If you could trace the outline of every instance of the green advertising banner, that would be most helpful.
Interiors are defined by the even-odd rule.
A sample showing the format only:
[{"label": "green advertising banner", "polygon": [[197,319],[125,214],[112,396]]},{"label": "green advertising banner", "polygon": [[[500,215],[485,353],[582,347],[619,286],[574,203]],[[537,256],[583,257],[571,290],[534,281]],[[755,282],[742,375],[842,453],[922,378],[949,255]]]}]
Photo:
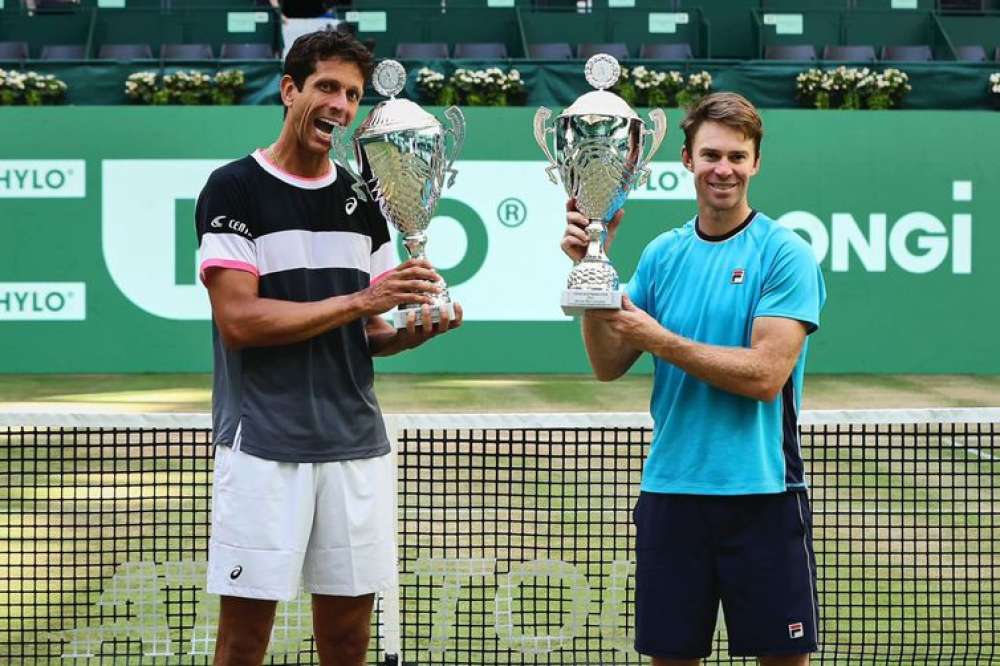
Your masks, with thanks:
[{"label": "green advertising banner", "polygon": [[[200,108],[79,107],[0,110],[0,372],[199,372],[211,369],[209,303],[196,275],[195,199],[211,170],[272,141],[280,129],[281,111],[274,107]],[[830,297],[811,347],[810,372],[1000,373],[994,333],[1000,321],[994,293],[1000,278],[1000,169],[996,168],[1000,114],[973,112],[826,112],[775,110],[766,112],[761,172],[751,184],[751,204],[800,233],[811,245],[824,270]],[[464,328],[417,351],[378,361],[380,370],[404,372],[584,372],[588,369],[576,323],[562,315],[558,298],[570,265],[558,247],[564,224],[564,191],[545,177],[543,155],[531,136],[533,109],[472,109],[467,109],[467,138],[454,187],[445,193],[429,231],[428,253],[466,310]],[[624,280],[630,276],[643,245],[660,233],[695,215],[694,186],[679,161],[681,113],[669,110],[670,130],[645,186],[633,193],[611,257]]]}]

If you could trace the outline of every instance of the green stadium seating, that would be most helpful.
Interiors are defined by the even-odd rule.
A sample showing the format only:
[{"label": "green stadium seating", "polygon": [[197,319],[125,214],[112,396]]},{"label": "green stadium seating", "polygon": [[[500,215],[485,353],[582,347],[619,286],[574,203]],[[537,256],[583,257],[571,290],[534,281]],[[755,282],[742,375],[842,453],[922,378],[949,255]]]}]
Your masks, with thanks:
[{"label": "green stadium seating", "polygon": [[173,10],[167,13],[152,9],[136,9],[125,11],[98,11],[94,29],[94,43],[98,45],[121,43],[146,43],[152,46],[154,53],[158,53],[161,44],[209,44],[214,55],[220,54],[222,44],[256,42],[277,46],[279,42],[279,26],[273,14],[268,13],[266,22],[254,23],[252,32],[229,32],[230,11],[245,11],[219,7],[211,8]]},{"label": "green stadium seating", "polygon": [[[380,57],[394,57],[397,43],[419,43],[442,42],[450,45],[458,41],[467,42],[492,42],[504,44],[511,57],[525,57],[515,9],[449,8],[447,12],[442,12],[440,6],[409,6],[387,11],[385,32],[374,32],[358,31],[358,38],[364,40],[369,38],[375,40],[375,54]],[[376,11],[368,9],[358,11]]]},{"label": "green stadium seating", "polygon": [[39,58],[43,46],[51,44],[87,44],[91,22],[92,10],[79,10],[69,13],[28,15],[24,13],[4,13],[0,19],[0,41],[23,41],[29,43],[29,58]]},{"label": "green stadium seating", "polygon": [[[631,58],[639,58],[642,45],[688,44],[695,59],[756,59],[781,46],[811,46],[819,54],[827,45],[870,44],[880,53],[887,46],[930,46],[935,60],[952,60],[957,46],[980,45],[990,59],[1000,39],[1000,12],[956,13],[937,11],[943,0],[916,0],[916,9],[892,9],[893,0],[635,0],[632,7],[620,7],[610,0],[594,0],[591,12],[578,13],[575,0],[512,0],[511,7],[495,7],[497,0],[449,0],[446,11],[433,0],[353,0],[351,11],[386,11],[386,31],[359,31],[360,40],[374,40],[377,57],[394,56],[399,43],[445,42],[452,51],[457,43],[500,43],[510,58],[527,58],[526,45],[561,41],[575,46],[586,43],[624,43]],[[125,8],[98,7],[111,0],[84,0],[64,11],[28,16],[17,0],[4,0],[0,13],[0,41],[27,41],[31,58],[38,58],[45,44],[85,44],[88,56],[94,58],[103,44],[146,43],[158,54],[161,43],[207,43],[217,57],[223,44],[256,43],[280,50],[280,26],[274,14],[256,0],[125,0]],[[801,16],[802,30],[798,35],[775,29],[773,14]],[[239,27],[231,20],[234,12],[262,12],[269,20]],[[652,12],[675,15],[685,12],[687,22],[659,16],[659,23],[650,19]],[[981,0],[985,9],[1000,8],[1000,0]]]},{"label": "green stadium seating", "polygon": [[990,56],[992,54],[993,47],[1000,43],[1000,15],[994,14],[986,14],[984,15],[943,15],[938,17],[938,21],[953,45],[982,45]]},{"label": "green stadium seating", "polygon": [[912,45],[933,44],[937,41],[935,36],[933,17],[931,12],[902,11],[853,11],[845,15],[843,44]]},{"label": "green stadium seating", "polygon": [[769,12],[753,12],[758,30],[760,48],[754,57],[764,57],[770,47],[811,45],[817,54],[821,54],[825,46],[843,44],[844,23],[847,12],[836,10],[818,10],[814,9],[795,12],[774,12],[778,14],[797,14],[801,17],[802,27],[802,34],[783,33],[776,29],[775,25],[767,23]]},{"label": "green stadium seating", "polygon": [[[854,0],[854,7],[857,9],[870,10],[892,10],[898,12],[910,11],[908,10],[893,9],[893,0]],[[938,0],[915,0],[916,7],[913,9],[925,11],[931,11],[937,9]]]},{"label": "green stadium seating", "polygon": [[706,54],[696,53],[699,57],[728,58],[738,58],[742,59],[758,57],[757,28],[752,17],[752,11],[761,9],[760,0],[677,0],[677,11],[698,11],[709,28],[707,38],[711,45],[710,52]]}]

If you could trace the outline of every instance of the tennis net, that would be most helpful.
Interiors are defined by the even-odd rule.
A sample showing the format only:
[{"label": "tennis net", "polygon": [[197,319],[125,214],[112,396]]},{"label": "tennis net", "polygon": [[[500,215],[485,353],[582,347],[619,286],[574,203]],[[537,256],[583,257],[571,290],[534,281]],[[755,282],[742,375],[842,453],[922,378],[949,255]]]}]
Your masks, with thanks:
[{"label": "tennis net", "polygon": [[[631,513],[652,428],[647,416],[636,414],[498,414],[490,415],[399,415],[386,418],[397,458],[398,586],[378,598],[369,663],[440,664],[644,664],[632,648],[634,563]],[[213,650],[218,598],[204,593],[212,466],[210,420],[204,415],[7,414],[0,414],[0,663],[47,663],[66,659],[121,664],[208,664]],[[821,649],[814,664],[1000,664],[1000,533],[998,527],[1000,409],[805,412],[799,427],[810,482],[821,608]],[[315,664],[308,597],[280,605],[267,663]],[[728,655],[721,617],[710,664],[745,663]]]}]

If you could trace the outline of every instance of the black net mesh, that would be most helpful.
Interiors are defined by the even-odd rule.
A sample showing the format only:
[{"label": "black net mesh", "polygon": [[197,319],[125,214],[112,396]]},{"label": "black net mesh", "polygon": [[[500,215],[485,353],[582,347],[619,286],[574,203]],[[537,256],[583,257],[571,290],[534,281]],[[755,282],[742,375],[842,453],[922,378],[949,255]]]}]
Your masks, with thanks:
[{"label": "black net mesh", "polygon": [[[408,430],[399,435],[399,506],[403,644],[408,663],[430,664],[531,663],[560,664],[646,664],[633,650],[633,530],[631,517],[650,431],[646,429],[518,429]],[[1000,570],[997,493],[1000,468],[997,425],[988,423],[802,426],[802,446],[810,478],[821,607],[821,650],[812,661],[821,664],[1000,664]],[[729,656],[722,619],[709,663],[754,663]]]},{"label": "black net mesh", "polygon": [[[0,519],[3,531],[0,546],[0,663],[199,664],[209,664],[214,650],[219,597],[204,593],[209,530],[213,449],[208,428],[140,429],[136,428],[0,427]],[[311,611],[307,594],[278,606],[268,664],[318,664],[311,640]],[[379,644],[376,635],[369,660],[374,665]]]},{"label": "black net mesh", "polygon": [[[566,428],[465,427],[438,431],[414,426],[398,433],[398,495],[401,627],[405,664],[644,664],[631,648],[634,558],[632,516],[649,429],[574,426],[574,416],[566,415]],[[217,598],[204,593],[212,466],[210,432],[203,428],[52,427],[0,427],[0,663],[209,664],[214,644]],[[820,664],[1000,664],[997,490],[1000,467],[997,423],[808,425],[802,427],[802,445],[810,480],[822,615]],[[268,664],[315,664],[307,596],[280,606]],[[727,655],[724,627],[720,627],[711,663],[744,663]],[[378,606],[369,663],[382,663]]]}]

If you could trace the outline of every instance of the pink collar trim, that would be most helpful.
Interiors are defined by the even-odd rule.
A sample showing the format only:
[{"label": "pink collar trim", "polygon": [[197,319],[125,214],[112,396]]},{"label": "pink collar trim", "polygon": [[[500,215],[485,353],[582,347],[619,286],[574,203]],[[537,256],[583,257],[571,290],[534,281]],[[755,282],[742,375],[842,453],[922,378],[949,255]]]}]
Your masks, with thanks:
[{"label": "pink collar trim", "polygon": [[250,156],[266,171],[273,176],[290,185],[304,189],[319,189],[327,186],[336,181],[337,172],[335,162],[330,161],[330,170],[327,174],[317,177],[303,177],[288,173],[268,158],[264,148],[259,148]]}]

